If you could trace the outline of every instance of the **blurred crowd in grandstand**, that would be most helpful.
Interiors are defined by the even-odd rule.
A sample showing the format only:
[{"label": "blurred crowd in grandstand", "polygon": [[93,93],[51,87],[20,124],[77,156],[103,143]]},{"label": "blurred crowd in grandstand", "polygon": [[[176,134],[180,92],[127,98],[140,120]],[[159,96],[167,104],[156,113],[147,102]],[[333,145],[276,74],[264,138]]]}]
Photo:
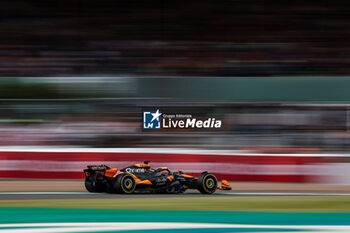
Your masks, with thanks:
[{"label": "blurred crowd in grandstand", "polygon": [[[142,132],[141,107],[140,103],[128,106],[127,102],[117,104],[112,100],[88,100],[89,93],[79,93],[79,87],[75,87],[68,93],[56,92],[43,84],[51,80],[58,86],[57,77],[87,77],[82,81],[76,82],[92,92],[113,92],[117,86],[109,86],[92,78],[97,76],[130,75],[141,77],[156,75],[167,76],[221,76],[225,77],[246,76],[291,76],[350,75],[350,34],[349,5],[328,1],[267,1],[251,0],[217,1],[208,0],[198,1],[187,0],[173,1],[136,0],[128,1],[64,0],[57,1],[31,0],[22,1],[4,0],[0,6],[0,108],[0,145],[51,145],[107,147],[194,147],[216,149],[288,148],[304,151],[344,151],[350,149],[347,106],[287,106],[253,103],[242,105],[232,103],[211,105],[207,116],[218,115],[225,121],[222,130],[213,132]],[[133,87],[120,86],[117,93],[132,91]],[[46,80],[35,84],[29,77],[41,77]],[[15,77],[22,77],[21,83],[14,83]],[[38,97],[48,100],[33,100]],[[64,98],[79,98],[69,101]]]},{"label": "blurred crowd in grandstand", "polygon": [[62,0],[58,1],[30,0],[22,1],[4,0],[0,6],[0,76],[36,76],[131,73],[137,74],[235,76],[318,75],[348,75],[350,70],[349,48],[350,36],[349,4],[339,4],[335,1],[262,1],[256,0],[214,1],[210,0],[194,1],[156,1],[152,0],[112,1],[78,0]]},{"label": "blurred crowd in grandstand", "polygon": [[[2,146],[34,145],[57,146],[110,147],[171,147],[212,149],[257,150],[263,152],[316,152],[323,151],[344,152],[350,150],[349,117],[348,109],[341,106],[321,106],[254,104],[219,104],[204,107],[206,113],[202,117],[212,117],[223,120],[223,127],[219,130],[202,129],[197,131],[192,129],[172,130],[142,130],[142,107],[114,105],[112,101],[104,101],[100,103],[68,103],[54,102],[30,103],[26,105],[16,103],[1,105],[3,110],[1,115],[0,132],[0,142]],[[198,109],[204,109],[201,105]]]}]

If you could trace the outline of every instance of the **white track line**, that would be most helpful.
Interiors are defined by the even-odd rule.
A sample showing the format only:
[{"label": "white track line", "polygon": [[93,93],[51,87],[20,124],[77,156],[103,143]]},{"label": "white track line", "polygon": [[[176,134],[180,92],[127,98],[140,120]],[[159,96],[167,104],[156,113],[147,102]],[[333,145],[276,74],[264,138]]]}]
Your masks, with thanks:
[{"label": "white track line", "polygon": [[350,193],[234,193],[230,192],[226,193],[222,192],[219,192],[214,194],[223,195],[231,195],[248,196],[350,196]]},{"label": "white track line", "polygon": [[310,230],[314,232],[350,232],[350,226],[312,226],[304,225],[300,226],[294,225],[262,225],[240,224],[231,224],[199,223],[184,223],[162,222],[135,222],[131,223],[119,222],[92,222],[88,223],[84,222],[85,223],[41,223],[19,224],[0,224],[0,226],[9,229],[2,229],[1,232],[8,233],[30,233],[34,232],[37,233],[42,232],[48,233],[78,232],[111,231],[140,230],[170,229],[191,229],[198,228],[202,229],[219,228],[223,229],[228,228],[243,228],[264,229],[269,228],[285,230],[291,229]]},{"label": "white track line", "polygon": [[80,194],[87,195],[102,195],[105,193],[98,193],[80,192],[0,192],[0,195],[6,195],[10,194],[19,195],[82,195]]},{"label": "white track line", "polygon": [[[274,193],[262,192],[264,193],[256,192],[218,192],[214,194],[217,195],[222,195],[243,196],[350,196],[350,193]],[[107,195],[105,194],[107,193],[99,193],[79,192],[0,192],[0,195]],[[188,192],[184,194],[200,194],[197,192]],[[155,198],[158,194],[154,194]],[[169,195],[169,197],[174,197],[171,195]],[[144,195],[140,195],[141,198]],[[114,195],[112,194],[107,194],[108,195]]]}]

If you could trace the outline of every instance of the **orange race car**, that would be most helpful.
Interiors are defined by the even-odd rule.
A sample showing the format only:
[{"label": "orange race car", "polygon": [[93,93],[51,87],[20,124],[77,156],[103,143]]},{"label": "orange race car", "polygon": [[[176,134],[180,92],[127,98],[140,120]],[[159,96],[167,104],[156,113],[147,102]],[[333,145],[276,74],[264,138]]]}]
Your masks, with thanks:
[{"label": "orange race car", "polygon": [[141,164],[135,164],[120,170],[116,168],[111,168],[105,165],[89,165],[87,169],[84,169],[85,179],[85,187],[90,192],[125,193],[123,194],[140,193],[182,193],[188,189],[197,189],[204,194],[213,194],[217,189],[226,190],[232,190],[229,184],[226,180],[222,180],[222,185],[217,188],[217,179],[214,175],[204,171],[198,178],[184,173],[181,171],[172,172],[167,167],[151,168],[149,161],[145,161]]}]

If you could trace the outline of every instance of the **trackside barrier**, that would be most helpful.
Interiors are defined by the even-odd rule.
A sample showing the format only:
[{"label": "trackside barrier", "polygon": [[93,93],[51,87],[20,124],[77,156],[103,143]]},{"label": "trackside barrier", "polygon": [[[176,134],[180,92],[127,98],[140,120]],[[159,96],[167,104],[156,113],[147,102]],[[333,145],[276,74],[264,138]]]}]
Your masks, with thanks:
[{"label": "trackside barrier", "polygon": [[291,155],[289,154],[279,155],[220,153],[200,151],[185,151],[173,153],[161,151],[133,152],[116,151],[100,152],[89,152],[87,148],[86,151],[62,151],[42,150],[0,151],[0,178],[24,178],[57,179],[80,179],[84,177],[82,171],[88,164],[105,164],[111,167],[122,168],[134,163],[139,163],[145,160],[150,160],[152,167],[166,166],[173,170],[181,170],[189,174],[198,175],[203,171],[207,171],[215,174],[218,179],[227,179],[233,181],[255,181],[278,182],[321,182],[330,181],[334,171],[330,169],[330,164],[324,162],[325,156],[305,155]]}]

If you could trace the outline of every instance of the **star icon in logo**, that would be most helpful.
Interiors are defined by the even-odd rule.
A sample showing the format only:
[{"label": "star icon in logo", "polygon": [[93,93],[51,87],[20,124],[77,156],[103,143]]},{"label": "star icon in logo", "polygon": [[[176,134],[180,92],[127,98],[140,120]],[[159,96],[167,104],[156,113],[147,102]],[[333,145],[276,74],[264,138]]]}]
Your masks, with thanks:
[{"label": "star icon in logo", "polygon": [[151,114],[153,117],[151,121],[152,122],[157,119],[158,122],[159,120],[159,115],[160,117],[162,113],[159,112],[159,110],[158,108],[156,112]]}]

